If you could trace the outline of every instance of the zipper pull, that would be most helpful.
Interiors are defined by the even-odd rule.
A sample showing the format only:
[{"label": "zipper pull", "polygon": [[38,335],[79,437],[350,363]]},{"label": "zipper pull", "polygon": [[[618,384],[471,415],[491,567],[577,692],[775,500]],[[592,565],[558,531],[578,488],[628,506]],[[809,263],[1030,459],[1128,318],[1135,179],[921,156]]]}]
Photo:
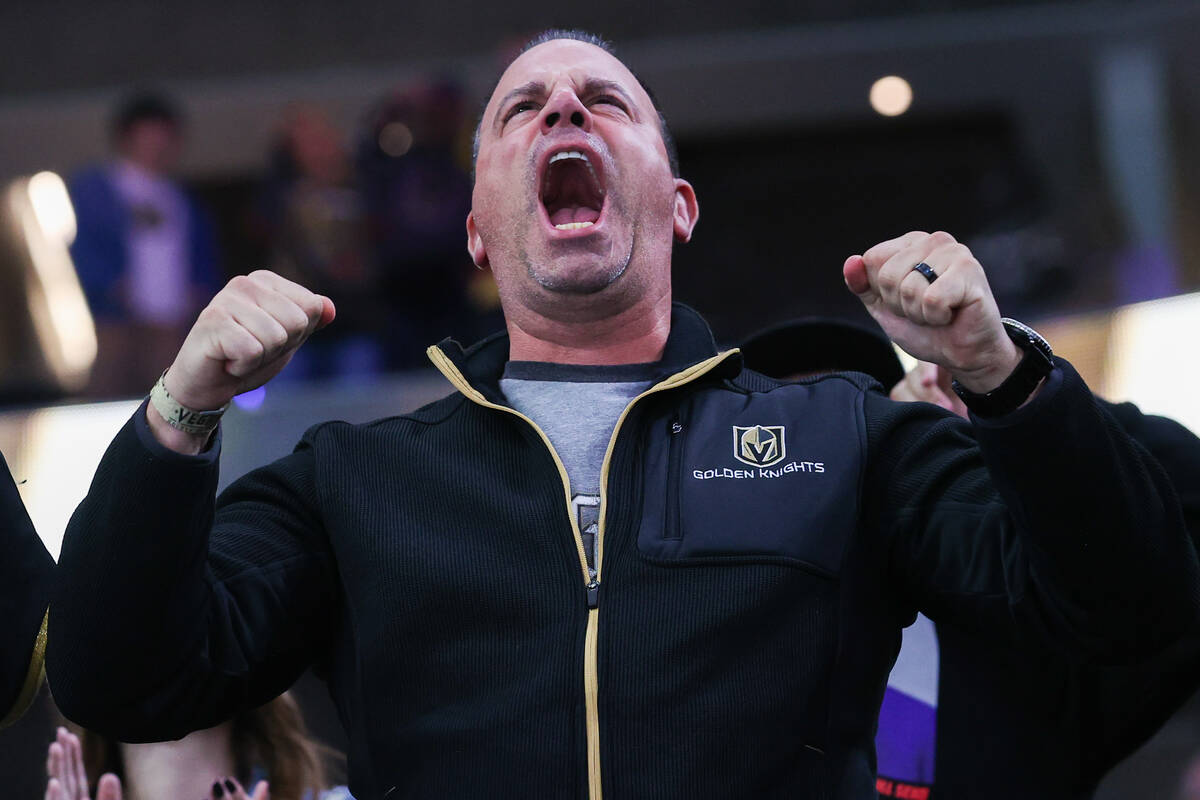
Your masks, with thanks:
[{"label": "zipper pull", "polygon": [[590,609],[594,609],[598,608],[598,600],[599,582],[593,579],[591,582],[586,585],[587,597],[587,607]]},{"label": "zipper pull", "polygon": [[682,432],[683,426],[678,417],[674,417],[668,427],[669,433],[672,435],[676,435]]}]

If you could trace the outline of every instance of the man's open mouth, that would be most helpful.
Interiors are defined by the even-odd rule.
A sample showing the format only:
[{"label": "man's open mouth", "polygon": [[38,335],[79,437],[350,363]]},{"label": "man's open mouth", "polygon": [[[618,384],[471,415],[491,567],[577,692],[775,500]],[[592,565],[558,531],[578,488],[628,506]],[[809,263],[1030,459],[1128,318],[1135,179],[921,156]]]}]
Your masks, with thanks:
[{"label": "man's open mouth", "polygon": [[546,167],[541,187],[541,198],[551,225],[557,230],[568,231],[592,227],[600,218],[604,207],[605,193],[601,176],[588,154],[578,150],[564,150],[552,154]]}]

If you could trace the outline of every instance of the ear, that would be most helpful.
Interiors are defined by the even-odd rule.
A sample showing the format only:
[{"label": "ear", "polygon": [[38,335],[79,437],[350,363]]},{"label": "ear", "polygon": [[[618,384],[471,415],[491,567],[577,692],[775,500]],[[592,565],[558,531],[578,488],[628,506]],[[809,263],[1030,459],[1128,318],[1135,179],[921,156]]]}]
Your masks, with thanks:
[{"label": "ear", "polygon": [[467,241],[467,248],[475,265],[481,269],[488,268],[490,265],[484,244],[475,223],[473,211],[468,214],[466,219]]},{"label": "ear", "polygon": [[674,240],[681,242],[689,242],[699,216],[698,203],[694,189],[687,181],[680,179],[675,179],[675,195],[673,221]]}]

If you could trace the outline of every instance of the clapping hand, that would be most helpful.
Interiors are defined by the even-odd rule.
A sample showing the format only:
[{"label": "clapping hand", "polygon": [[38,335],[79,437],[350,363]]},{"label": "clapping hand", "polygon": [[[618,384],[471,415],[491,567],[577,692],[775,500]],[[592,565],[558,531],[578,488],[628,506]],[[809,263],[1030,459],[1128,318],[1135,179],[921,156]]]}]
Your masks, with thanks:
[{"label": "clapping hand", "polygon": [[[46,766],[48,778],[45,800],[91,800],[89,784],[84,765],[79,737],[59,726],[55,740],[49,746]],[[124,800],[120,779],[110,773],[100,777],[95,800]]]},{"label": "clapping hand", "polygon": [[[57,732],[56,738],[49,746],[46,766],[48,778],[45,800],[92,800],[83,760],[81,743],[78,737],[61,726]],[[209,793],[200,800],[269,800],[269,788],[266,781],[260,781],[255,788],[253,794],[249,796],[237,780],[227,776],[214,782]],[[115,774],[107,773],[100,778],[94,800],[123,800],[123,788],[120,780]]]}]

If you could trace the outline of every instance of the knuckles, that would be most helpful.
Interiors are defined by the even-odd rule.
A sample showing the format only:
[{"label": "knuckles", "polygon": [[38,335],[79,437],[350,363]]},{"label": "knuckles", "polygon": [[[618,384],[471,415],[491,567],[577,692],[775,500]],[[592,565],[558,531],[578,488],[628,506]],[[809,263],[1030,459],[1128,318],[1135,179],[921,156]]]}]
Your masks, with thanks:
[{"label": "knuckles", "polygon": [[914,280],[905,281],[900,284],[900,296],[903,301],[909,303],[915,303],[920,295],[921,286]]},{"label": "knuckles", "polygon": [[232,322],[232,318],[221,302],[220,296],[218,296],[198,314],[194,328],[220,328],[228,323]]},{"label": "knuckles", "polygon": [[886,295],[894,294],[900,285],[901,279],[894,271],[881,271],[876,278],[879,290]]},{"label": "knuckles", "polygon": [[225,352],[230,363],[232,373],[241,376],[252,369],[265,358],[267,350],[264,344],[253,336],[238,336],[232,341],[225,344]]},{"label": "knuckles", "polygon": [[305,299],[302,309],[312,323],[321,319],[324,312],[324,304],[321,298],[317,294],[310,293]]},{"label": "knuckles", "polygon": [[289,337],[293,338],[299,336],[308,332],[310,321],[310,316],[301,309],[297,307],[293,313],[289,315],[289,319],[285,322],[281,321]]},{"label": "knuckles", "polygon": [[934,247],[942,247],[957,244],[957,240],[950,234],[944,231],[936,231],[927,235],[927,241]]},{"label": "knuckles", "polygon": [[921,304],[921,308],[927,319],[933,321],[944,320],[950,313],[950,311],[947,300],[939,293],[928,291],[922,299]]},{"label": "knuckles", "polygon": [[237,275],[230,279],[225,287],[225,291],[233,293],[244,294],[250,292],[253,288],[254,284],[251,278],[247,275]]},{"label": "knuckles", "polygon": [[272,351],[278,350],[287,346],[292,337],[292,333],[286,328],[281,326],[276,330],[272,330],[268,336],[270,341],[263,343]]}]

